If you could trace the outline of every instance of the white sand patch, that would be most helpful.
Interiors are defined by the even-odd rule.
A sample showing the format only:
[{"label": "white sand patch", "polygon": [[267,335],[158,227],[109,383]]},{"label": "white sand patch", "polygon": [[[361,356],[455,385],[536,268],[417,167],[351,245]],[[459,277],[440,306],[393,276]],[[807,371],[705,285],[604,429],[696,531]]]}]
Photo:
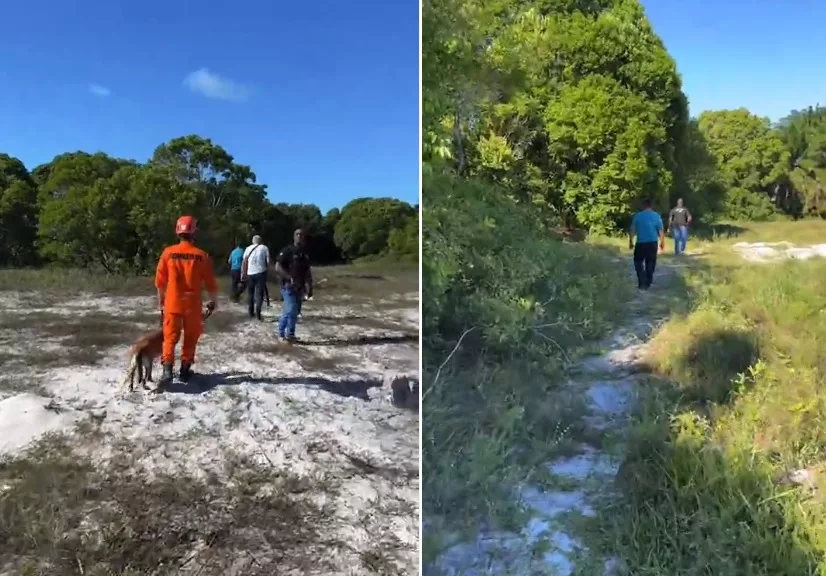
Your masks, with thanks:
[{"label": "white sand patch", "polygon": [[406,325],[413,328],[418,330],[420,326],[420,317],[418,308],[413,309],[409,308],[400,313],[403,323]]},{"label": "white sand patch", "polygon": [[[207,320],[194,367],[197,375],[188,385],[176,382],[161,394],[119,394],[118,386],[124,371],[128,341],[110,351],[97,365],[43,370],[36,383],[66,409],[59,413],[42,408],[49,400],[25,393],[0,401],[0,432],[5,453],[16,452],[49,431],[67,430],[81,418],[94,422],[104,443],[77,446],[95,460],[105,461],[119,453],[123,439],[133,443],[135,463],[150,474],[184,472],[200,477],[212,473],[222,477],[228,459],[242,454],[265,466],[309,477],[324,475],[340,482],[335,508],[337,521],[327,528],[352,546],[334,553],[343,574],[359,573],[360,557],[389,537],[397,543],[401,573],[418,574],[419,482],[418,414],[391,406],[381,382],[386,369],[418,376],[418,337],[402,325],[398,330],[360,326],[358,322],[319,322],[313,318],[359,317],[370,313],[374,319],[391,321],[408,313],[404,310],[381,311],[343,306],[330,306],[317,299],[305,304],[297,332],[301,342],[293,348],[278,348],[274,338],[280,306],[276,301],[265,312],[265,322],[245,321],[246,308],[224,303],[216,314],[236,315],[242,322],[227,333],[216,331]],[[154,306],[152,298],[87,298],[39,309],[60,316],[88,313],[143,314]],[[53,353],[61,344],[30,334],[17,340],[7,333],[4,337],[23,355],[36,346]],[[13,308],[20,296],[2,294],[0,305]],[[157,379],[162,371],[156,362],[153,376]],[[131,341],[145,331],[137,327]]]},{"label": "white sand patch", "polygon": [[73,409],[66,410],[54,405],[46,398],[29,393],[22,393],[0,401],[0,456],[14,453],[26,447],[45,434],[51,432],[58,432],[69,430],[82,415]]},{"label": "white sand patch", "polygon": [[791,243],[785,242],[766,243],[762,242],[752,243],[748,243],[742,242],[734,244],[733,248],[745,259],[752,262],[766,262],[787,259],[808,260],[815,257],[826,258],[826,244],[819,244],[802,247],[798,247]]},{"label": "white sand patch", "polygon": [[0,310],[12,310],[18,314],[40,314],[44,313],[57,316],[81,316],[97,313],[116,314],[120,316],[140,314],[156,308],[156,297],[112,297],[94,294],[83,294],[55,305],[51,304],[48,299],[44,303],[37,295],[30,292],[5,292],[0,295]]}]

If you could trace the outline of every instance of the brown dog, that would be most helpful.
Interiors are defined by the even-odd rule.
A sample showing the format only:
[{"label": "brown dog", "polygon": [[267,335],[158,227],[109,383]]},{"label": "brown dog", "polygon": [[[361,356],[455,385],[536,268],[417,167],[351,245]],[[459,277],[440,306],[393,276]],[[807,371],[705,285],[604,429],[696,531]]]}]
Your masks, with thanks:
[{"label": "brown dog", "polygon": [[[134,391],[135,377],[145,390],[151,390],[147,386],[147,382],[153,382],[152,375],[153,362],[161,355],[163,346],[163,329],[158,329],[143,336],[130,347],[128,353],[127,369],[121,384],[121,389],[126,388],[127,384],[130,392]],[[208,306],[203,314],[204,321],[212,315],[213,309]]]},{"label": "brown dog", "polygon": [[143,389],[149,389],[145,383],[152,382],[152,370],[155,359],[161,355],[163,343],[163,330],[159,329],[145,335],[136,342],[129,348],[127,370],[120,388],[125,388],[128,381],[128,387],[130,392],[134,391],[135,377],[137,375],[138,382],[142,385]]}]

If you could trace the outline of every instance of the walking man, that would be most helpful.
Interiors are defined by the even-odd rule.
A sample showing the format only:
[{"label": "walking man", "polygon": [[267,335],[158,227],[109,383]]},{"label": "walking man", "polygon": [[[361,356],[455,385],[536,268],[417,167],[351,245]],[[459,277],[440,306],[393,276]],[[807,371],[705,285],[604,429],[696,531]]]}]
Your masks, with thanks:
[{"label": "walking man", "polygon": [[267,273],[270,263],[270,256],[267,246],[263,245],[259,234],[252,237],[252,244],[246,248],[243,255],[242,270],[242,279],[247,280],[248,300],[248,312],[250,317],[261,321],[261,312],[267,281]]},{"label": "walking man", "polygon": [[[632,220],[629,236],[629,248],[634,249],[634,265],[638,280],[638,289],[647,290],[652,285],[658,250],[658,244],[660,250],[664,249],[664,235],[662,217],[653,210],[651,201],[647,198],[643,203],[643,209],[635,214]],[[638,241],[634,245],[634,235]]]},{"label": "walking man", "polygon": [[172,380],[175,348],[183,331],[180,373],[181,380],[187,382],[192,375],[191,367],[194,362],[196,347],[203,330],[202,291],[205,287],[209,297],[207,308],[214,311],[217,300],[217,288],[212,260],[208,254],[194,244],[194,236],[197,230],[197,222],[193,216],[181,216],[177,221],[175,230],[181,242],[166,248],[161,255],[156,271],[155,282],[162,316],[163,332],[162,363],[164,371],[158,387],[170,384]]},{"label": "walking man", "polygon": [[243,290],[243,284],[241,280],[242,265],[244,258],[244,250],[241,246],[240,240],[236,240],[236,246],[229,255],[228,262],[230,266],[231,284],[230,296],[233,302],[238,303],[240,299],[240,295]]},{"label": "walking man", "polygon": [[669,224],[668,228],[673,235],[674,243],[675,255],[679,255],[685,252],[688,238],[688,227],[692,220],[691,212],[683,205],[683,201],[680,197],[677,201],[676,207],[672,208],[669,214]]},{"label": "walking man", "polygon": [[284,248],[277,257],[275,266],[280,282],[283,301],[283,311],[278,326],[278,336],[281,341],[291,343],[295,341],[296,322],[300,308],[300,299],[304,297],[312,297],[313,289],[310,261],[305,246],[305,234],[300,228],[294,231],[293,244]]}]

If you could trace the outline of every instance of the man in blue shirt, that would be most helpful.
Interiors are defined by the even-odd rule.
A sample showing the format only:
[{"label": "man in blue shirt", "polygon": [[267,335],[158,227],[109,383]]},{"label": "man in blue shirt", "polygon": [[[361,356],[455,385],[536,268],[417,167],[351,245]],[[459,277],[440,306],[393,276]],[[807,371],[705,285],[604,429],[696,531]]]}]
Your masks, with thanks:
[{"label": "man in blue shirt", "polygon": [[240,295],[244,292],[244,287],[241,279],[241,275],[244,251],[239,240],[236,240],[236,248],[229,254],[228,262],[230,266],[231,282],[230,296],[234,303],[238,303],[240,299]]},{"label": "man in blue shirt", "polygon": [[[647,198],[643,203],[643,210],[635,214],[632,220],[629,236],[629,248],[634,249],[634,265],[638,280],[638,288],[645,291],[652,285],[658,250],[664,250],[664,228],[661,216],[653,210],[651,201]],[[635,234],[637,241],[635,246],[634,241]]]}]

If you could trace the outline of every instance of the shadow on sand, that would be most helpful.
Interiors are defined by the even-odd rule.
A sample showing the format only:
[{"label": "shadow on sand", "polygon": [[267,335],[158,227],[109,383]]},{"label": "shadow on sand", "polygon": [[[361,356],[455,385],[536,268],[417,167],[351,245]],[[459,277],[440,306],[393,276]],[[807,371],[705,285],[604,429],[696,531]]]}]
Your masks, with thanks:
[{"label": "shadow on sand", "polygon": [[257,377],[248,373],[237,372],[233,373],[196,374],[190,382],[185,384],[177,380],[159,390],[159,393],[182,394],[201,394],[222,386],[233,386],[245,383],[250,383],[258,385],[291,385],[314,386],[327,392],[343,397],[354,397],[364,401],[370,401],[368,390],[382,386],[382,381],[378,379],[346,379],[336,380],[318,377]]},{"label": "shadow on sand", "polygon": [[339,339],[299,340],[298,345],[315,346],[329,346],[333,347],[362,346],[389,344],[409,343],[414,342],[418,343],[419,338],[418,334],[413,334],[409,333],[401,335],[387,335],[367,336]]}]

